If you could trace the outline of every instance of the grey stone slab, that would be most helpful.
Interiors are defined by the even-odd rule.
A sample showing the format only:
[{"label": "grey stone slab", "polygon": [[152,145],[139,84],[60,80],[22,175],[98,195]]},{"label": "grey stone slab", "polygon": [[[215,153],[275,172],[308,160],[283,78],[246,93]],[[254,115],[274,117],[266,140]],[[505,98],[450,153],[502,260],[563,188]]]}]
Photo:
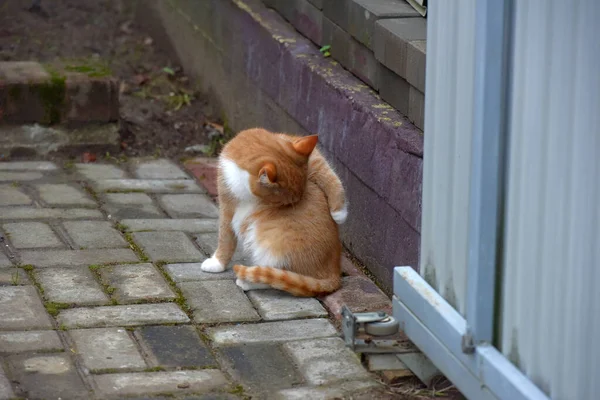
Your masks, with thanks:
[{"label": "grey stone slab", "polygon": [[50,162],[38,161],[14,161],[12,162],[0,162],[0,171],[18,171],[20,170],[25,171],[52,171],[57,169],[57,167],[54,163]]},{"label": "grey stone slab", "polygon": [[138,370],[148,367],[138,350],[135,343],[126,330],[122,328],[96,328],[94,329],[84,329],[68,331],[75,343],[77,352],[83,361],[84,366],[92,372],[99,372],[109,370]]},{"label": "grey stone slab", "polygon": [[406,117],[408,115],[409,105],[409,96],[411,85],[403,78],[383,65],[380,65],[380,88],[379,93],[382,99],[387,102]]},{"label": "grey stone slab", "polygon": [[89,308],[78,308],[62,310],[58,316],[58,321],[69,328],[82,328],[143,325],[173,323],[186,323],[190,321],[186,315],[176,304],[170,303],[159,303],[155,304],[142,304],[130,305],[108,306]]},{"label": "grey stone slab", "polygon": [[35,274],[44,291],[44,295],[48,301],[71,304],[84,305],[101,305],[106,304],[110,301],[107,296],[103,291],[99,283],[96,281],[88,267],[71,267],[69,268],[50,268],[38,269]]},{"label": "grey stone slab", "polygon": [[338,335],[337,331],[328,319],[307,319],[299,320],[269,322],[254,324],[209,328],[207,331],[213,341],[215,346],[220,346],[250,343],[267,343],[291,341],[305,339],[324,338]]},{"label": "grey stone slab", "polygon": [[133,205],[124,206],[126,205],[105,204],[104,208],[109,216],[114,220],[133,219],[163,218],[167,215],[164,213],[155,206],[151,204]]},{"label": "grey stone slab", "polygon": [[132,193],[106,193],[104,196],[107,202],[119,205],[129,205],[133,206],[144,205],[149,205],[153,204],[152,198],[144,193],[140,193],[134,192]]},{"label": "grey stone slab", "polygon": [[308,383],[314,385],[321,385],[343,380],[367,380],[372,378],[369,372],[362,366],[360,361],[356,354],[346,347],[344,341],[340,338],[325,338],[321,339],[291,342],[283,345],[283,349],[289,354],[298,366],[302,374]]},{"label": "grey stone slab", "polygon": [[87,266],[95,264],[102,264],[135,262],[140,261],[133,251],[129,249],[91,249],[87,250],[53,250],[23,251],[21,255],[21,262],[25,265],[33,265],[37,267],[68,266]]},{"label": "grey stone slab", "polygon": [[377,21],[375,25],[373,44],[373,49],[376,57],[380,62],[400,76],[406,79],[407,51],[407,46],[409,42],[426,40],[426,21],[422,18],[403,18],[399,19],[385,19]]},{"label": "grey stone slab", "polygon": [[320,10],[322,10],[324,5],[324,1],[326,0],[307,0],[313,5]]},{"label": "grey stone slab", "polygon": [[40,184],[36,186],[42,200],[47,204],[53,206],[75,205],[84,206],[94,206],[96,203],[81,190],[67,184]]},{"label": "grey stone slab", "polygon": [[50,318],[46,312],[39,296],[36,290],[33,286],[8,286],[4,287],[0,286],[0,330],[22,330],[45,329],[52,329],[52,324]]},{"label": "grey stone slab", "polygon": [[12,389],[10,382],[5,373],[2,365],[0,365],[0,399],[11,399],[16,397]]},{"label": "grey stone slab", "polygon": [[198,218],[219,218],[219,210],[211,198],[206,195],[196,194],[168,194],[160,196],[160,201],[167,214],[173,218],[187,217]]},{"label": "grey stone slab", "polygon": [[[207,256],[211,256],[215,253],[218,246],[218,232],[211,232],[205,233],[197,234],[195,238],[198,246]],[[235,252],[229,265],[231,266],[234,264],[249,264],[249,259],[245,255],[242,247],[238,242],[238,246]]]},{"label": "grey stone slab", "polygon": [[3,182],[18,181],[30,181],[37,180],[43,178],[43,174],[38,172],[8,172],[0,171],[0,182],[5,181]]},{"label": "grey stone slab", "polygon": [[422,93],[425,93],[425,83],[426,61],[426,40],[416,40],[408,43],[407,48],[406,80]]},{"label": "grey stone slab", "polygon": [[198,323],[239,322],[260,320],[260,317],[242,290],[231,280],[216,280],[212,281],[184,282],[177,284],[181,289],[194,314],[194,321]]},{"label": "grey stone slab", "polygon": [[133,239],[153,261],[183,262],[190,261],[196,262],[205,258],[203,254],[196,248],[191,240],[182,232],[170,231],[172,232],[137,232],[133,233]]},{"label": "grey stone slab", "polygon": [[105,180],[100,180],[96,182],[96,188],[101,191],[122,192],[141,191],[151,193],[205,193],[205,190],[199,186],[191,179],[160,179],[107,179]]},{"label": "grey stone slab", "polygon": [[14,267],[0,267],[0,285],[9,285],[16,286],[32,284],[26,272],[21,269]]},{"label": "grey stone slab", "polygon": [[12,264],[9,259],[4,253],[0,252],[0,267],[8,267],[12,266]]},{"label": "grey stone slab", "polygon": [[67,232],[75,244],[81,248],[108,248],[129,247],[128,243],[114,227],[107,221],[69,221],[63,223]]},{"label": "grey stone slab", "polygon": [[235,278],[234,270],[230,269],[220,273],[211,273],[205,272],[200,269],[202,263],[185,263],[167,264],[164,268],[171,278],[176,282],[201,281],[228,280],[234,280]]},{"label": "grey stone slab", "polygon": [[58,352],[63,351],[63,346],[56,331],[47,330],[45,331],[26,331],[0,332],[0,353],[42,352]]},{"label": "grey stone slab", "polygon": [[135,331],[135,335],[144,348],[147,354],[151,354],[151,358],[155,367],[156,366],[189,368],[193,367],[198,368],[219,367],[210,350],[200,338],[194,327],[185,325],[183,326],[149,326],[140,328]]},{"label": "grey stone slab", "polygon": [[15,380],[19,382],[20,388],[27,393],[27,398],[34,399],[78,399],[91,398],[92,394],[87,390],[68,355],[64,354],[51,354],[15,355],[7,357],[7,362],[12,375]]},{"label": "grey stone slab", "polygon": [[374,33],[374,25],[377,20],[388,18],[394,18],[421,17],[417,11],[405,1],[389,0],[331,0],[323,3],[323,13],[347,32],[367,47],[372,48],[372,44]]},{"label": "grey stone slab", "polygon": [[190,233],[218,232],[218,221],[213,219],[124,219],[120,222],[127,227],[127,230],[132,232],[139,231],[146,231],[150,230],[155,231],[178,231]]},{"label": "grey stone slab", "polygon": [[264,320],[282,320],[295,319],[309,317],[327,317],[328,313],[322,306],[319,301],[314,298],[304,298],[296,297],[281,291],[275,290],[254,290],[246,293]]},{"label": "grey stone slab", "polygon": [[108,164],[82,163],[79,163],[74,165],[78,172],[83,175],[87,178],[91,180],[112,179],[118,179],[126,177],[126,172],[114,165]]},{"label": "grey stone slab", "polygon": [[159,271],[151,264],[128,264],[124,265],[109,266],[99,269],[103,282],[116,289],[113,295],[119,302],[133,302],[143,300],[149,300],[164,299],[162,300],[174,299],[176,296],[171,289]]},{"label": "grey stone slab", "polygon": [[320,44],[322,43],[321,31],[323,13],[316,7],[307,0],[270,0],[272,6],[278,10],[281,15],[285,18],[301,33],[315,43]]},{"label": "grey stone slab", "polygon": [[362,392],[380,387],[381,385],[372,380],[365,381],[351,381],[325,386],[304,386],[281,390],[273,395],[273,399],[282,400],[297,400],[336,399],[347,398],[356,394]]},{"label": "grey stone slab", "polygon": [[65,247],[65,246],[53,231],[49,225],[41,222],[21,222],[17,223],[11,223],[3,224],[3,229],[9,237],[12,244],[18,249],[38,248],[59,247]]},{"label": "grey stone slab", "polygon": [[170,160],[164,159],[156,159],[158,160],[142,161],[138,161],[134,166],[134,173],[137,178],[146,179],[189,179],[189,176]]},{"label": "grey stone slab", "polygon": [[219,370],[186,370],[184,371],[156,372],[138,373],[123,373],[100,375],[94,377],[95,385],[98,389],[98,393],[105,396],[115,397],[139,395],[164,394],[169,393],[181,395],[188,393],[202,393],[209,392],[228,385],[227,379]]},{"label": "grey stone slab", "polygon": [[104,219],[103,215],[99,210],[91,209],[69,208],[71,209],[45,208],[21,207],[5,207],[0,214],[0,220],[15,220],[48,219]]},{"label": "grey stone slab", "polygon": [[250,345],[240,345],[222,348],[218,350],[228,373],[232,376],[235,381],[240,382],[253,393],[270,394],[277,390],[294,386],[302,383],[303,379],[293,366],[287,354],[283,352],[280,344],[254,344]]},{"label": "grey stone slab", "polygon": [[0,185],[0,206],[28,205],[32,204],[32,200],[29,196],[22,192],[19,188],[12,185]]},{"label": "grey stone slab", "polygon": [[424,129],[424,113],[425,103],[424,94],[415,88],[411,86],[409,90],[409,95],[408,116],[409,120],[415,124],[419,129]]}]

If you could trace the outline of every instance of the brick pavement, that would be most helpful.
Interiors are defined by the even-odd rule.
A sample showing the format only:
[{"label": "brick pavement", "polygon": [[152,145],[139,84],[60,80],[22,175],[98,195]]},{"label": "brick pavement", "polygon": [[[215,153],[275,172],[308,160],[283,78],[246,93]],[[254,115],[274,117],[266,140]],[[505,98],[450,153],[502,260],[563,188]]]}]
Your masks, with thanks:
[{"label": "brick pavement", "polygon": [[0,398],[94,399],[151,398],[212,399],[265,398],[298,399],[340,398],[377,388],[379,384],[361,365],[357,356],[344,346],[322,303],[315,299],[298,299],[273,290],[244,293],[234,284],[232,271],[211,275],[200,270],[200,264],[216,247],[217,210],[206,190],[174,162],[162,159],[141,159],[119,165],[77,164],[63,168],[48,162],[0,162]]}]

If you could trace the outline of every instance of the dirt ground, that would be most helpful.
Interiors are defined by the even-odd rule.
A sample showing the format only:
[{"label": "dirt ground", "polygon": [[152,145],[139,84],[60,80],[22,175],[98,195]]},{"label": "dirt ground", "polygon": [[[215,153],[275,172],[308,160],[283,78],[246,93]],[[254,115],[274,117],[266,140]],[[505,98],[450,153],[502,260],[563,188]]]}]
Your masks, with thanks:
[{"label": "dirt ground", "polygon": [[[212,115],[209,104],[182,73],[177,62],[156,46],[150,37],[141,32],[133,21],[135,0],[38,0],[41,7],[35,7],[36,0],[0,0],[0,61],[30,60],[50,63],[60,61],[106,71],[121,79],[121,146],[126,156],[155,155],[171,157],[181,156],[187,147],[204,145],[217,142],[222,130],[222,121]],[[212,152],[207,147],[204,152]]]}]

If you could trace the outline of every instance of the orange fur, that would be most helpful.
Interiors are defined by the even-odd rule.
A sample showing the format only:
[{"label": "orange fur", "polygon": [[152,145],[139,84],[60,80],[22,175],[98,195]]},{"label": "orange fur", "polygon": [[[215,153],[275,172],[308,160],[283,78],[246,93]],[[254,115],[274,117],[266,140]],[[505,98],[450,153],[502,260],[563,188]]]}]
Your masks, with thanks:
[{"label": "orange fur", "polygon": [[[316,148],[317,136],[299,137],[283,134],[274,134],[263,129],[250,129],[241,132],[225,146],[221,154],[218,176],[218,185],[220,204],[220,220],[219,243],[215,256],[224,266],[229,262],[239,239],[248,255],[252,257],[256,266],[233,266],[239,281],[267,284],[298,296],[313,296],[333,292],[339,288],[341,270],[340,266],[341,248],[338,227],[331,215],[346,207],[344,190],[339,179]],[[246,197],[241,193],[246,184],[248,193]]]}]

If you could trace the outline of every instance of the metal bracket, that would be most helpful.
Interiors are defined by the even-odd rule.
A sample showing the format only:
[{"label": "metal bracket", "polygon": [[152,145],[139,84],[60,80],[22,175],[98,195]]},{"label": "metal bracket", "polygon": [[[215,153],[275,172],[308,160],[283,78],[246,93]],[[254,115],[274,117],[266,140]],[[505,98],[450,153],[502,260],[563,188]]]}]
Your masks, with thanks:
[{"label": "metal bracket", "polygon": [[402,340],[368,339],[359,339],[355,337],[361,327],[365,333],[374,336],[386,336],[396,334],[399,330],[399,323],[391,316],[384,312],[374,312],[358,313],[354,314],[344,305],[342,308],[342,332],[344,337],[345,345],[357,353],[408,353],[415,352],[414,346],[409,342]]},{"label": "metal bracket", "polygon": [[468,328],[467,331],[462,337],[461,340],[461,348],[462,352],[466,354],[470,354],[474,353],[475,349],[474,339],[472,334],[470,330]]}]

